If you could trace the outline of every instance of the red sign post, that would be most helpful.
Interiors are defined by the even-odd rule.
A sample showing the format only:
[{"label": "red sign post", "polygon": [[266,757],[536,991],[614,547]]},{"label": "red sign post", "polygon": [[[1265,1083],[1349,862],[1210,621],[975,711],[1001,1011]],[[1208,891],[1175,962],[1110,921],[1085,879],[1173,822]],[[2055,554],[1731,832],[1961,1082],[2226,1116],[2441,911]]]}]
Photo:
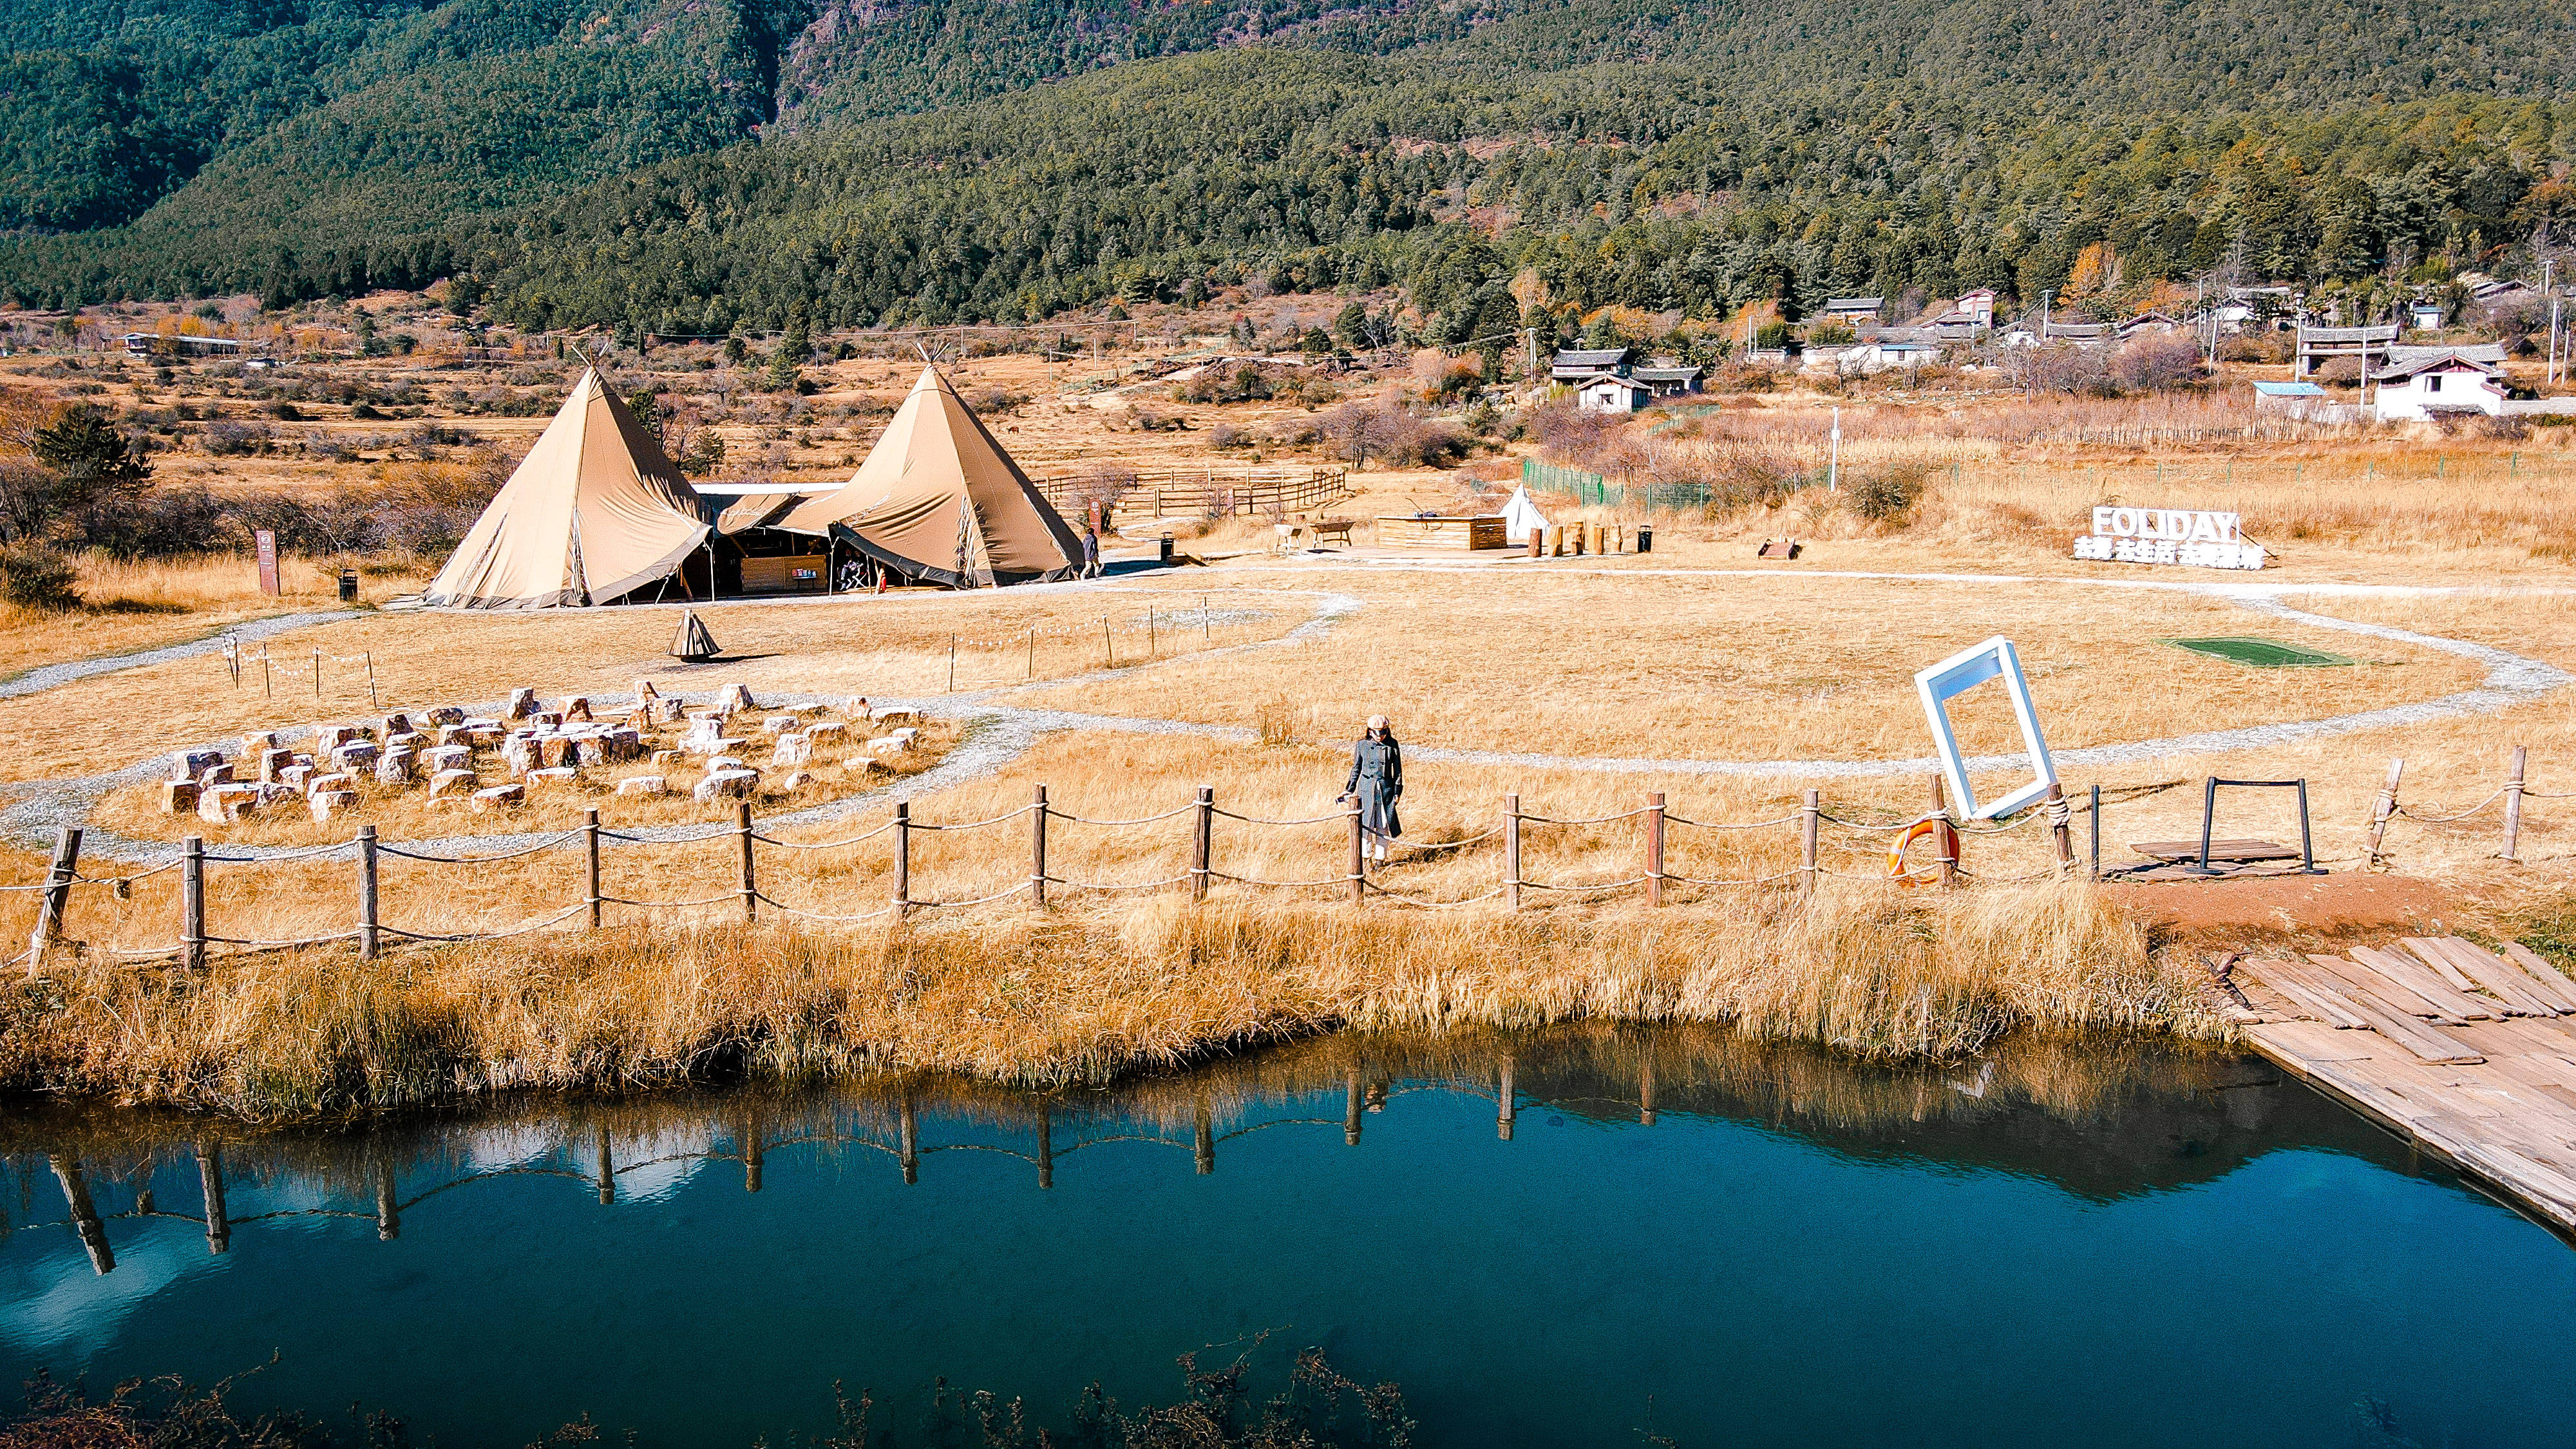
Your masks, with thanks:
[{"label": "red sign post", "polygon": [[254,535],[260,588],[265,595],[274,596],[281,595],[275,532],[263,529],[256,530]]}]

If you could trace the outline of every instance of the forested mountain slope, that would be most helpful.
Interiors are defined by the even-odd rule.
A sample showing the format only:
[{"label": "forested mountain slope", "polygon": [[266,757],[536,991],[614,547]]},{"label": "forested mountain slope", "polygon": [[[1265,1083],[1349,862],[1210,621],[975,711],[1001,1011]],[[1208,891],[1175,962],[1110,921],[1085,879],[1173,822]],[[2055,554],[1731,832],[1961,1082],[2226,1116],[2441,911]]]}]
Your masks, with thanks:
[{"label": "forested mountain slope", "polygon": [[49,19],[0,0],[17,67],[74,77],[46,103],[96,127],[0,118],[0,181],[26,179],[19,223],[73,228],[115,214],[183,170],[192,177],[127,225],[0,240],[0,290],[31,301],[261,288],[278,299],[464,273],[517,321],[685,332],[774,324],[800,305],[821,322],[1039,315],[1112,292],[1168,292],[1250,269],[1305,283],[1408,278],[1455,308],[1487,309],[1497,268],[1538,267],[1563,297],[1702,311],[1769,294],[1795,301],[1836,289],[2062,288],[2097,243],[2128,279],[2205,270],[2226,254],[2270,275],[2355,275],[2400,251],[2475,253],[2567,213],[2576,10],[2535,0],[2287,6],[2276,0],[2039,3],[2029,0],[1497,0],[1353,7],[1309,0],[1087,10],[1053,0],[459,0],[421,10],[369,0],[268,0],[266,9],[166,0],[155,14],[83,0]]}]

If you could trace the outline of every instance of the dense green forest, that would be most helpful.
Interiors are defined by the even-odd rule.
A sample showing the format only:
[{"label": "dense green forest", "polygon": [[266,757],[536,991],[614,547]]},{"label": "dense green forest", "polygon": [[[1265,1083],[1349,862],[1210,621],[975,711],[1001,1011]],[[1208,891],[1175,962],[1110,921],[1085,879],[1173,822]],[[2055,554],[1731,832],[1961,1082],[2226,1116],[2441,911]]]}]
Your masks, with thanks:
[{"label": "dense green forest", "polygon": [[[0,290],[30,303],[259,289],[273,301],[453,276],[507,322],[676,334],[774,328],[801,309],[819,326],[1036,317],[1110,297],[1173,297],[1253,277],[1273,287],[1403,284],[1440,330],[1462,338],[1513,314],[1499,284],[1534,271],[1559,303],[1713,314],[1769,297],[1800,310],[1838,292],[2056,291],[2077,304],[2228,265],[2245,274],[2330,282],[2409,265],[2471,266],[2547,224],[2576,232],[2576,111],[2567,82],[2576,11],[2530,0],[2292,8],[2273,0],[2170,0],[2154,8],[2009,0],[1807,0],[1685,8],[1666,0],[1499,0],[1496,8],[1399,2],[1372,10],[1308,2],[1082,9],[1031,1],[455,0],[433,7],[169,2],[166,30],[196,37],[163,53],[129,8],[89,0],[114,43],[6,0],[19,68],[68,78],[46,92],[68,121],[0,120],[0,163],[29,178],[16,235],[0,241]],[[296,65],[323,35],[361,40],[327,65]],[[123,225],[81,227],[134,206],[184,170],[186,180]],[[208,39],[227,24],[257,64]]]}]

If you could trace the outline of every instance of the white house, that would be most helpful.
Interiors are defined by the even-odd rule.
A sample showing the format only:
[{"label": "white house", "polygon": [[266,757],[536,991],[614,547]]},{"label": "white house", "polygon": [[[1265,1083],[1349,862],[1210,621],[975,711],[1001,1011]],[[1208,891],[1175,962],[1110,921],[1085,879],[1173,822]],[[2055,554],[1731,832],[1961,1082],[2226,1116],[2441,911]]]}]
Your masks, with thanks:
[{"label": "white house", "polygon": [[2501,415],[2506,398],[2499,365],[2468,354],[2479,349],[2401,349],[2418,355],[2394,359],[2390,366],[2373,374],[2377,418],[2381,421],[2421,421],[2468,414]]},{"label": "white house", "polygon": [[1580,412],[1629,414],[1651,405],[1654,395],[1650,386],[1631,377],[1601,374],[1582,384],[1576,395]]},{"label": "white house", "polygon": [[1961,295],[1951,308],[1930,320],[1931,326],[1960,326],[1980,330],[1992,328],[1996,295],[1991,289],[1978,289]]}]

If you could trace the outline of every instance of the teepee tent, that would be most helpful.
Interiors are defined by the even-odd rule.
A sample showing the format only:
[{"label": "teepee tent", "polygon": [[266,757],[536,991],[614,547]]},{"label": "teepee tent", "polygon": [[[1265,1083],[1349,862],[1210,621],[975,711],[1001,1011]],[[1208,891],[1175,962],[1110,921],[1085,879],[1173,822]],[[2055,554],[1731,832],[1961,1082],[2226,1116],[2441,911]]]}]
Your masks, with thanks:
[{"label": "teepee tent", "polygon": [[1505,523],[1507,542],[1516,545],[1526,545],[1533,530],[1543,530],[1547,525],[1547,520],[1530,499],[1525,486],[1516,487],[1501,512]]},{"label": "teepee tent", "polygon": [[825,535],[846,543],[893,573],[956,587],[973,587],[1073,577],[1080,569],[1080,539],[978,420],[935,367],[926,366],[887,429],[848,484],[789,513],[777,526],[796,532]]},{"label": "teepee tent", "polygon": [[432,606],[507,610],[602,604],[670,577],[710,532],[710,508],[593,370],[586,370],[566,402],[427,590],[423,600]]}]

